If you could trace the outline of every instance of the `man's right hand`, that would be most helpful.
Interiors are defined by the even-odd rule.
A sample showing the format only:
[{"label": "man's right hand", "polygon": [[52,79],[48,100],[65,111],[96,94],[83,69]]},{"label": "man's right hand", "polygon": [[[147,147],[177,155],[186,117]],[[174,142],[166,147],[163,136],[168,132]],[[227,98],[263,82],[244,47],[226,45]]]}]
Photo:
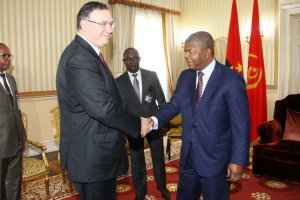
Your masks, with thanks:
[{"label": "man's right hand", "polygon": [[152,131],[152,127],[154,122],[153,121],[151,118],[145,118],[141,117],[141,137],[144,138],[148,133]]}]

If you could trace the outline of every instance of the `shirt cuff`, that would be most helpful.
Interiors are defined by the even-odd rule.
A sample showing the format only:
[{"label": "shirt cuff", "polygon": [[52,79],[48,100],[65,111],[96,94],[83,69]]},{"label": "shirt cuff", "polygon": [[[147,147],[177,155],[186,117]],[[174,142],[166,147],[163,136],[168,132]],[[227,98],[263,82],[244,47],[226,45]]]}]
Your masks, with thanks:
[{"label": "shirt cuff", "polygon": [[153,130],[157,130],[158,128],[158,121],[156,117],[152,116],[151,118],[153,121],[154,122],[152,128]]}]

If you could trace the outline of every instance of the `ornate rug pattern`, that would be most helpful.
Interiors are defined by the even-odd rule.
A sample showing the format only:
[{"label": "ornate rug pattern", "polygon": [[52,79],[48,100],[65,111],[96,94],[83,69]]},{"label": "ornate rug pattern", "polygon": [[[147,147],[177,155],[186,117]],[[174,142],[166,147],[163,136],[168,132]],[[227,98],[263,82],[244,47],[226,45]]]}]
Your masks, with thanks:
[{"label": "ornate rug pattern", "polygon": [[[75,188],[73,188],[73,192],[71,192],[67,184],[62,181],[61,175],[57,175],[49,177],[50,187],[49,185],[50,195],[50,200],[59,200],[63,199],[74,200],[78,200],[79,197]],[[39,181],[28,182],[26,192],[22,191],[22,200],[45,200],[47,199],[46,195],[46,191],[44,185],[44,180],[37,180]],[[133,197],[135,195],[134,193],[133,186],[128,184],[128,182],[124,183],[124,178],[127,178],[131,176],[131,167],[129,164],[129,169],[126,175],[122,176],[118,178],[118,183],[117,188],[118,196],[120,195],[122,196],[117,198],[122,200],[123,194],[128,193],[126,194],[132,193]],[[171,150],[171,161],[178,159],[181,145],[181,141],[172,143]],[[152,163],[150,150],[148,148],[145,152],[145,158],[147,170],[152,168]],[[151,175],[148,176],[148,181],[154,181],[153,170]],[[165,154],[165,158],[166,162],[170,162],[168,160],[167,154]],[[130,155],[129,158],[130,160]]]},{"label": "ornate rug pattern", "polygon": [[[230,198],[232,200],[300,200],[300,183],[296,183],[265,176],[262,178],[255,177],[252,173],[251,156],[250,158],[250,166],[244,169],[242,177],[239,181],[231,185]],[[167,187],[171,194],[171,199],[174,200],[176,199],[177,184],[178,178],[179,154],[181,146],[181,141],[172,144],[172,148],[171,152],[172,154],[170,162],[165,155],[167,178]],[[60,200],[60,199],[69,200],[79,200],[79,196],[75,189],[71,194],[67,184],[63,183],[60,175],[56,176],[50,177],[50,191],[51,199]],[[117,191],[117,200],[130,200],[134,199],[135,195],[132,184],[131,177],[131,170],[129,166],[129,170],[127,174],[118,178]],[[148,191],[147,200],[161,200],[162,198],[160,193],[157,189],[153,174],[150,151],[146,149],[145,154],[147,169]],[[28,188],[26,193],[23,193],[23,199],[30,200],[42,200],[46,199],[44,184],[43,180],[34,182],[28,184]]]}]

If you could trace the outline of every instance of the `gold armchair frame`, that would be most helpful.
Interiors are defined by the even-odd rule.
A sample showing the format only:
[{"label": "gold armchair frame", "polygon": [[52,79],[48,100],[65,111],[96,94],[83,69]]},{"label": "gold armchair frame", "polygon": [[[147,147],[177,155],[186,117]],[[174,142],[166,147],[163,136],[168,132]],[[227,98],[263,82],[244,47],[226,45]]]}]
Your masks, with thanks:
[{"label": "gold armchair frame", "polygon": [[181,139],[182,135],[182,125],[181,127],[182,122],[181,113],[179,114],[169,121],[169,124],[170,128],[168,132],[167,133],[167,141],[166,154],[168,154],[168,160],[172,159],[171,158],[171,140],[174,139]]},{"label": "gold armchair frame", "polygon": [[[55,141],[59,144],[60,142],[60,110],[58,106],[56,106],[50,110],[50,118],[53,130],[53,133]],[[69,186],[70,192],[73,192],[73,185],[71,181],[67,178],[66,177],[67,172],[63,173],[62,171],[62,176],[63,182],[67,182],[68,186]],[[58,161],[60,165],[60,154],[59,150],[57,155]]]},{"label": "gold armchair frame", "polygon": [[[47,198],[50,198],[49,185],[49,180],[48,176],[49,172],[49,165],[48,160],[46,154],[46,146],[42,144],[39,142],[37,142],[27,139],[29,145],[31,145],[39,149],[43,160],[31,157],[24,157],[23,155],[23,160],[22,165],[23,163],[22,170],[22,174],[23,172],[22,178],[23,190],[26,191],[27,187],[27,183],[33,181],[43,178],[45,183],[45,187]],[[27,125],[28,121],[26,113],[21,112],[22,120],[26,132],[27,134]]]}]

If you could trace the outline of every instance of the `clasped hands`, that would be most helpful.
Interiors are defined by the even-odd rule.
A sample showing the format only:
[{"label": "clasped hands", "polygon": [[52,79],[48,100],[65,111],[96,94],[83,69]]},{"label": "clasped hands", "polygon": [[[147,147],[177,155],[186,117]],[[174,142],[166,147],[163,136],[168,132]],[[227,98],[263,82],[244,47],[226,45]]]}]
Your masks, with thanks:
[{"label": "clasped hands", "polygon": [[144,138],[148,133],[152,131],[152,128],[154,123],[152,119],[150,118],[145,118],[141,117],[141,137]]}]

